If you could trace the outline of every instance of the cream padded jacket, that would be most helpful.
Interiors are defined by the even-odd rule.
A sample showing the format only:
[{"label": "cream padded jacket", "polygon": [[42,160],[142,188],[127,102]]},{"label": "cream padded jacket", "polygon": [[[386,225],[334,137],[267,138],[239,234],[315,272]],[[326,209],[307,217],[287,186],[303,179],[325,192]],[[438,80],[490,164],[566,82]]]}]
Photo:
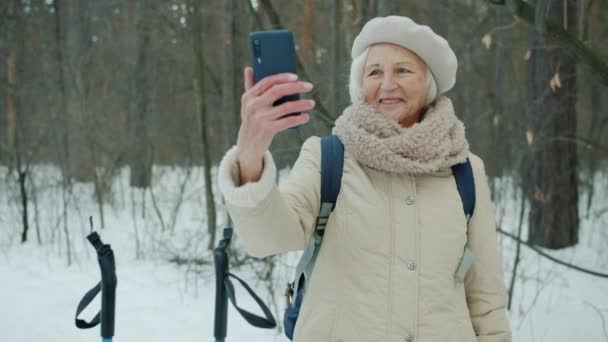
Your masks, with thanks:
[{"label": "cream padded jacket", "polygon": [[[360,164],[346,154],[341,189],[335,209],[327,225],[324,239],[297,322],[294,342],[399,342],[406,341],[429,342],[510,342],[511,334],[505,310],[507,297],[497,246],[494,211],[482,160],[470,153],[476,187],[476,207],[468,227],[468,243],[475,259],[462,284],[453,277],[467,241],[467,225],[458,191],[450,169],[421,176],[409,176],[377,171]],[[251,255],[262,257],[288,251],[302,250],[314,227],[320,204],[320,137],[311,137],[304,143],[300,154],[287,179],[278,186],[275,182],[276,168],[269,151],[264,158],[264,171],[259,181],[238,186],[238,167],[235,147],[226,153],[219,167],[219,184],[238,235]]]}]

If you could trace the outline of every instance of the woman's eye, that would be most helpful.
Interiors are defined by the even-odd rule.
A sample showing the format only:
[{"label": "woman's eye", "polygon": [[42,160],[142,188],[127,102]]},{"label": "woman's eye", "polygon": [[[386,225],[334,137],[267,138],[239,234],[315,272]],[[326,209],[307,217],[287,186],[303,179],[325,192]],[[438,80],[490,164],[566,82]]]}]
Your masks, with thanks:
[{"label": "woman's eye", "polygon": [[379,71],[381,70],[376,69],[372,70],[369,74],[369,76],[377,75],[381,72]]},{"label": "woman's eye", "polygon": [[401,73],[407,73],[411,71],[405,68],[398,68],[398,72]]}]

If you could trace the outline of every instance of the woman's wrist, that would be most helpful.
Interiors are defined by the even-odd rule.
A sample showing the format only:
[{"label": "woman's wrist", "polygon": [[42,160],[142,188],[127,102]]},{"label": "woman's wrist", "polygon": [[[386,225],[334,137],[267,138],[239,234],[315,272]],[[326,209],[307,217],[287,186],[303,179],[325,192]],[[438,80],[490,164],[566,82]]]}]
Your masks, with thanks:
[{"label": "woman's wrist", "polygon": [[239,170],[239,185],[245,184],[249,182],[255,182],[259,181],[263,171],[264,165],[264,156],[262,155],[261,157],[257,156],[254,157],[248,156],[237,155],[237,162]]}]

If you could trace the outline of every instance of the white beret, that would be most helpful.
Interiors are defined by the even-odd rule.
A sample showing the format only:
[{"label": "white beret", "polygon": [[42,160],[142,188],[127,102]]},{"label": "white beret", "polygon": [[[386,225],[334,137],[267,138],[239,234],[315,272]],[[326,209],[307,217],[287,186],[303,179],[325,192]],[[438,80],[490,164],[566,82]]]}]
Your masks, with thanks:
[{"label": "white beret", "polygon": [[448,91],[456,84],[457,58],[446,39],[435,33],[429,26],[419,25],[409,18],[401,16],[390,16],[373,18],[365,24],[358,36],[354,40],[351,53],[353,59],[357,57],[367,48],[373,44],[382,43],[392,43],[408,49],[417,54],[428,66],[437,82],[439,95]]}]

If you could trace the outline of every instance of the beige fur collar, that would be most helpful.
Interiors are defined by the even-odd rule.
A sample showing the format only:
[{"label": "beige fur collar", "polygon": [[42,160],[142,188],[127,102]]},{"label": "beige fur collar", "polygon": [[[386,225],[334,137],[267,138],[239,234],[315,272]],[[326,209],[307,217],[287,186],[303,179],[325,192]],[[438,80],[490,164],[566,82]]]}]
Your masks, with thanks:
[{"label": "beige fur collar", "polygon": [[370,105],[363,103],[354,104],[345,109],[342,115],[336,120],[333,134],[337,135],[344,144],[346,152],[362,164],[374,169],[393,173],[414,175],[431,173],[448,168],[454,165],[465,161],[469,152],[469,145],[466,139],[464,125],[456,116],[450,99],[442,95],[423,115],[422,121],[408,128],[404,128],[397,122],[385,118]]}]

